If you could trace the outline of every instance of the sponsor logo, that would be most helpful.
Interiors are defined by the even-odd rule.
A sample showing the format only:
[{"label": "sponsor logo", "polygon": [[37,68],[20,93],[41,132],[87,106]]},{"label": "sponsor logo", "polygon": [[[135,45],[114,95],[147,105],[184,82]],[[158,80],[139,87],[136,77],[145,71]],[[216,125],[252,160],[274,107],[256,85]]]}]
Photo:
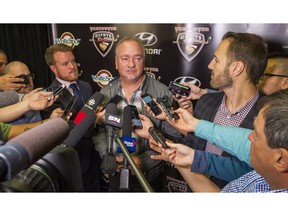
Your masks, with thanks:
[{"label": "sponsor logo", "polygon": [[149,32],[141,32],[136,34],[135,33],[135,38],[139,39],[145,48],[145,53],[151,55],[160,55],[162,51],[162,49],[158,49],[148,48],[146,47],[150,47],[156,44],[157,42],[157,37],[153,34]]},{"label": "sponsor logo", "polygon": [[187,61],[190,62],[199,54],[202,49],[204,45],[208,44],[211,40],[212,38],[210,35],[206,41],[205,35],[200,31],[209,31],[209,28],[205,27],[196,27],[192,31],[187,28],[175,28],[176,32],[179,31],[183,31],[184,29],[184,32],[178,34],[177,37],[176,41],[173,41],[173,43],[176,43],[180,52]]},{"label": "sponsor logo", "polygon": [[98,71],[96,75],[91,75],[93,81],[95,82],[102,88],[108,85],[108,84],[112,79],[113,81],[113,77],[112,74],[107,70],[103,69],[99,71]]},{"label": "sponsor logo", "polygon": [[157,41],[157,37],[153,34],[148,32],[142,32],[135,34],[135,37],[141,41],[143,45],[144,46],[146,47],[154,45]]},{"label": "sponsor logo", "polygon": [[[97,51],[104,57],[109,53],[115,41],[117,41],[119,37],[119,35],[118,34],[115,38],[113,33],[108,30],[115,30],[117,29],[112,27],[110,28],[105,28],[97,27],[99,28],[94,27],[90,27],[90,31],[92,32],[92,31],[96,30],[98,31],[93,32],[92,37],[89,41],[92,41]],[[106,30],[100,30],[102,29],[108,29]]]},{"label": "sponsor logo", "polygon": [[179,77],[174,80],[176,82],[181,84],[186,83],[194,84],[195,85],[199,87],[200,87],[201,83],[200,80],[194,77],[186,76],[181,76],[183,77]]},{"label": "sponsor logo", "polygon": [[82,39],[75,39],[74,35],[72,33],[68,32],[64,32],[60,37],[61,38],[56,38],[56,43],[58,44],[60,43],[65,44],[73,49],[74,49],[74,47],[79,45],[81,40]]}]

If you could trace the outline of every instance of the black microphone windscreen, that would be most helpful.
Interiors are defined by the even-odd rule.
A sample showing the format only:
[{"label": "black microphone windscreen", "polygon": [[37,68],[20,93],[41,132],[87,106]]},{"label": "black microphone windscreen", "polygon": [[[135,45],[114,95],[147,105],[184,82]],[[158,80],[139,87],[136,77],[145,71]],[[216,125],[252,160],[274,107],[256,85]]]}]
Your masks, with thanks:
[{"label": "black microphone windscreen", "polygon": [[112,103],[111,103],[107,105],[106,108],[106,113],[114,114],[115,115],[119,115],[119,111],[116,104]]},{"label": "black microphone windscreen", "polygon": [[8,106],[19,102],[19,94],[15,91],[2,91],[4,92],[0,92],[0,108]]},{"label": "black microphone windscreen", "polygon": [[104,96],[100,92],[96,92],[87,100],[85,104],[77,114],[74,120],[74,122],[77,126],[85,117],[86,119],[86,115],[91,112],[94,112],[99,104],[102,102]]},{"label": "black microphone windscreen", "polygon": [[90,128],[92,126],[96,119],[96,115],[95,114],[91,112],[92,113],[88,113],[86,117],[77,125],[72,129],[67,137],[63,142],[63,144],[64,144],[71,147],[75,147],[76,145],[79,141],[85,134]]},{"label": "black microphone windscreen", "polygon": [[70,130],[68,123],[64,120],[60,118],[56,118],[48,121],[19,135],[9,140],[5,145],[14,144],[18,144],[22,146],[27,152],[29,156],[31,164],[37,161],[51,150],[58,145],[62,143],[62,142],[67,136]]},{"label": "black microphone windscreen", "polygon": [[123,114],[122,127],[122,136],[130,136],[131,138],[132,124],[132,109],[128,104],[125,108],[124,106]]}]

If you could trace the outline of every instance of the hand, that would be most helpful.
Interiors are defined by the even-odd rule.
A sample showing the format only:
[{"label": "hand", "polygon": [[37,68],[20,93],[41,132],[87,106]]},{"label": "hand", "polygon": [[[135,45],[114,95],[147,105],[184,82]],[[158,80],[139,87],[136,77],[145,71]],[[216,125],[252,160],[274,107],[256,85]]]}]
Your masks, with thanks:
[{"label": "hand", "polygon": [[49,119],[51,120],[52,119],[56,118],[60,118],[64,112],[65,111],[60,108],[57,108],[53,110],[51,114]]},{"label": "hand", "polygon": [[[155,160],[160,160],[169,161],[169,155],[174,153],[174,150],[169,148],[168,149],[164,149],[162,145],[159,143],[155,143],[157,142],[153,139],[151,139],[149,140],[150,148],[159,153],[158,155],[151,155],[151,158]],[[164,142],[167,143],[168,143],[168,141]]]},{"label": "hand", "polygon": [[180,107],[187,110],[191,113],[193,114],[193,106],[192,101],[185,96],[181,96],[177,94],[175,95],[173,95],[174,100],[177,101],[178,105],[179,103],[179,107]]},{"label": "hand", "polygon": [[0,90],[13,90],[17,91],[21,88],[27,86],[24,84],[20,84],[16,82],[23,82],[23,79],[21,78],[16,78],[16,75],[6,74],[0,77]]},{"label": "hand", "polygon": [[34,92],[29,98],[28,104],[29,108],[29,109],[36,110],[41,110],[45,109],[45,108],[50,106],[56,101],[59,96],[52,97],[50,101],[48,101],[48,99],[51,95],[51,92]]},{"label": "hand", "polygon": [[148,130],[150,127],[154,127],[153,123],[152,122],[149,118],[142,114],[139,114],[140,119],[142,124],[142,129],[135,129],[134,132],[139,136],[143,138],[150,139],[151,137],[150,132],[149,134]]},{"label": "hand", "polygon": [[151,109],[148,105],[144,104],[144,106],[143,106],[145,110],[149,113],[149,115],[156,119],[161,120],[165,120],[167,116],[160,105],[158,104],[154,98],[153,99],[158,106],[161,110],[162,112],[156,116],[154,114]]},{"label": "hand", "polygon": [[[170,162],[177,166],[187,167],[191,167],[194,157],[195,150],[185,145],[178,143],[171,143],[167,142],[167,144],[172,150],[171,149],[170,153],[168,152],[165,154],[169,154],[169,159]],[[164,151],[167,151],[167,149],[164,149]],[[163,152],[163,149],[162,150]]]},{"label": "hand", "polygon": [[103,125],[105,122],[105,117],[106,109],[105,109],[101,111],[102,107],[100,107],[95,110],[96,119],[94,123],[94,125]]},{"label": "hand", "polygon": [[185,85],[189,87],[190,87],[191,91],[188,97],[186,98],[192,100],[196,100],[200,98],[202,95],[207,94],[208,90],[206,89],[202,89],[199,87],[193,84],[187,83],[182,84]]},{"label": "hand", "polygon": [[180,108],[174,111],[179,115],[180,118],[176,121],[170,121],[167,117],[166,121],[170,123],[173,127],[180,131],[189,132],[193,132],[195,131],[197,126],[199,122],[199,119],[195,118],[190,112],[184,109]]}]

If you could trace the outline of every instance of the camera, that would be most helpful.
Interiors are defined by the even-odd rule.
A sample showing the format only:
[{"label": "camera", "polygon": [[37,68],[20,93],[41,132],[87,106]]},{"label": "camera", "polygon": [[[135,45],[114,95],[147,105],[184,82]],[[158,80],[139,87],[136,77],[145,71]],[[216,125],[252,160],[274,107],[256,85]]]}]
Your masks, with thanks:
[{"label": "camera", "polygon": [[58,146],[51,151],[42,158],[28,168],[19,172],[19,173],[12,178],[4,182],[0,182],[0,192],[82,192],[82,176],[80,164],[78,156],[76,150],[70,147]]},{"label": "camera", "polygon": [[24,80],[21,82],[17,82],[15,83],[22,84],[27,84],[25,85],[29,84],[29,75],[22,74],[15,77],[17,78],[21,78]]}]

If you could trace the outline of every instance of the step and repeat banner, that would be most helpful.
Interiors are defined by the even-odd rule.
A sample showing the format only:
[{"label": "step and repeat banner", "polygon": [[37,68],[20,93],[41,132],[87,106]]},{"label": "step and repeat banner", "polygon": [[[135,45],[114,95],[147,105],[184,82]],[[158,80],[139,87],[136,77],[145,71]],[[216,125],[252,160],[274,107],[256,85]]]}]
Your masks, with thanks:
[{"label": "step and repeat banner", "polygon": [[[150,76],[168,85],[170,81],[174,80],[178,82],[193,82],[204,88],[209,87],[210,77],[211,72],[207,67],[213,57],[214,52],[221,41],[222,36],[228,31],[254,33],[260,35],[267,41],[269,52],[288,52],[288,24],[55,24],[53,27],[53,37],[54,43],[64,43],[72,47],[81,73],[80,79],[90,82],[95,92],[106,86],[111,79],[118,75],[114,62],[115,52],[114,52],[117,41],[126,36],[134,36],[141,40],[145,48],[146,56],[145,72]],[[164,191],[177,192],[185,192],[190,190],[172,164],[166,163],[164,170]]]},{"label": "step and repeat banner", "polygon": [[228,31],[255,33],[261,35],[268,43],[269,51],[280,51],[286,52],[288,49],[288,24],[53,24],[53,36],[54,43],[64,43],[73,47],[77,63],[82,74],[80,79],[90,82],[96,92],[106,86],[110,79],[118,75],[114,62],[115,52],[114,52],[117,41],[126,36],[134,36],[141,40],[145,48],[146,54],[146,65],[145,70],[149,76],[153,77],[168,85],[170,81],[175,80],[179,82],[188,82],[193,81],[202,87],[209,87],[210,77],[210,72],[207,67],[212,58],[215,50],[220,42],[223,35]]}]

